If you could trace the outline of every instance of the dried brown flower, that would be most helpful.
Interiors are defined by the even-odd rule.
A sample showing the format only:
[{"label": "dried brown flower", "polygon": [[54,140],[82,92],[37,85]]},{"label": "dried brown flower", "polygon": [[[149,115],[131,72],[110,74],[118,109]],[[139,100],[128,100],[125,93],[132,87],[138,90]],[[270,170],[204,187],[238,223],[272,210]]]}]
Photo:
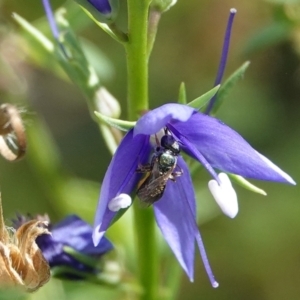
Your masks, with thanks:
[{"label": "dried brown flower", "polygon": [[16,231],[8,230],[4,223],[1,198],[0,196],[0,287],[16,287],[29,292],[33,292],[46,283],[50,277],[50,268],[48,263],[43,256],[41,251],[35,241],[38,236],[44,234],[50,234],[47,228],[48,222],[44,221],[34,220],[27,222],[18,228]]},{"label": "dried brown flower", "polygon": [[0,107],[0,154],[6,159],[12,161],[17,160],[21,158],[25,155],[27,142],[26,141],[25,130],[21,116],[19,112],[18,108],[13,105],[9,104],[2,104]]}]

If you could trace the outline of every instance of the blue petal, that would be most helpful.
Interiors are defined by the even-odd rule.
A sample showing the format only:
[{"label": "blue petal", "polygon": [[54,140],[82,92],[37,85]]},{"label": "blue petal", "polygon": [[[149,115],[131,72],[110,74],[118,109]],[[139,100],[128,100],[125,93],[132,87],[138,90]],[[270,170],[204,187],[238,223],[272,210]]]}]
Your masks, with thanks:
[{"label": "blue petal", "polygon": [[[154,204],[155,215],[157,223],[162,233],[175,255],[178,261],[189,277],[190,281],[193,281],[194,273],[195,238],[194,233],[194,229],[192,224],[195,213],[195,200],[193,187],[187,166],[181,159],[178,164],[183,170],[183,175],[177,178],[175,182],[169,180],[162,198]],[[193,213],[188,213],[190,212],[188,201],[194,202],[191,204],[194,209]]]},{"label": "blue petal", "polygon": [[104,178],[102,185],[101,191],[94,223],[93,240],[95,245],[97,245],[107,229],[116,213],[109,210],[108,205],[109,201],[121,193],[131,194],[142,175],[136,172],[139,163],[146,163],[151,150],[149,142],[149,136],[141,135],[133,137],[133,130],[130,130],[123,139],[112,159]]},{"label": "blue petal", "polygon": [[134,129],[134,136],[140,134],[144,134],[149,135],[154,134],[158,132],[163,128],[172,120],[177,120],[181,122],[186,122],[191,116],[195,110],[189,106],[173,103],[169,103],[171,104],[166,104],[162,106],[150,111],[143,116],[138,120]]},{"label": "blue petal", "polygon": [[[172,126],[184,137],[191,143],[195,145],[198,150],[213,167],[223,171],[240,175],[246,177],[255,179],[273,181],[294,183],[290,176],[282,171],[276,166],[266,162],[259,153],[250,146],[239,134],[219,120],[204,114],[198,113],[194,113],[187,122],[172,121],[170,128],[172,131]],[[188,147],[185,149],[191,154]]]}]

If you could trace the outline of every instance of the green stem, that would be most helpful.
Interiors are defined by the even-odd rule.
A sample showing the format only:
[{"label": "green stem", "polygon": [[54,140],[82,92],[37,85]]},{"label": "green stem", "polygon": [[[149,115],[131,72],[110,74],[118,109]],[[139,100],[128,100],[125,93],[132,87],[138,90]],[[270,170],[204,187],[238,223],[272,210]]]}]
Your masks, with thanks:
[{"label": "green stem", "polygon": [[130,120],[134,120],[148,108],[148,67],[147,44],[148,18],[149,0],[128,0],[128,43],[125,44],[127,57],[128,87],[128,116]]},{"label": "green stem", "polygon": [[157,300],[158,286],[158,253],[156,241],[155,228],[155,224],[154,217],[152,209],[142,209],[137,201],[135,201],[134,208],[134,214],[135,220],[134,224],[137,242],[136,244],[138,261],[138,269],[139,273],[140,283],[143,289],[143,293],[140,297],[141,300]]},{"label": "green stem", "polygon": [[[148,41],[147,37],[148,27],[148,11],[151,0],[128,0],[128,42],[125,44],[127,57],[128,79],[128,120],[135,120],[144,112],[148,109]],[[136,244],[138,263],[137,261],[138,272],[140,283],[143,289],[143,293],[140,299],[145,300],[154,300],[158,299],[157,295],[158,289],[158,255],[155,232],[155,221],[152,209],[141,209],[136,201],[134,207],[134,223],[136,235]]]}]

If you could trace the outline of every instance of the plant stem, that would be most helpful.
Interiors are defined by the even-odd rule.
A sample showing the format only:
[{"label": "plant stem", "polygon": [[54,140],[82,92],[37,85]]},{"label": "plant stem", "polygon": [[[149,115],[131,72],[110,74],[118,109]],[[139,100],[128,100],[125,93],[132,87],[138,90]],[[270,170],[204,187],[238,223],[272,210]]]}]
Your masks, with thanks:
[{"label": "plant stem", "polygon": [[147,44],[148,16],[149,0],[128,0],[128,43],[125,44],[127,57],[128,87],[128,116],[130,120],[134,120],[146,110],[148,109],[148,67]]},{"label": "plant stem", "polygon": [[[128,79],[128,120],[135,120],[148,109],[148,42],[147,38],[148,24],[148,13],[150,0],[128,0],[128,41],[125,45],[127,57]],[[156,244],[155,227],[155,221],[152,209],[141,209],[135,201],[134,210],[134,222],[136,237],[137,261],[138,272],[140,283],[143,289],[143,293],[140,298],[143,300],[154,300],[158,299],[157,295],[158,289],[158,253]]]}]

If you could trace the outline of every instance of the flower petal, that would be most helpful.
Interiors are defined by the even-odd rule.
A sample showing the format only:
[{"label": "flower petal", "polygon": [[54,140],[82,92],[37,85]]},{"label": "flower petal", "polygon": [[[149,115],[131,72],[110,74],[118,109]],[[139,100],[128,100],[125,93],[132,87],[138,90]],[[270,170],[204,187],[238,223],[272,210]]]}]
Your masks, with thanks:
[{"label": "flower petal", "polygon": [[192,182],[187,167],[181,163],[180,166],[183,170],[183,175],[177,178],[175,182],[168,180],[163,197],[154,204],[155,217],[158,225],[162,233],[175,255],[178,261],[189,277],[190,281],[193,281],[194,273],[195,238],[194,229],[192,225],[193,217],[186,211],[190,211],[188,201],[193,202],[192,207],[194,207],[193,212],[195,217],[195,200]]},{"label": "flower petal", "polygon": [[125,136],[122,141],[113,157],[106,173],[103,181],[94,223],[94,229],[93,236],[94,244],[97,245],[107,229],[116,213],[109,210],[108,207],[108,202],[121,193],[130,194],[136,186],[142,174],[135,173],[139,163],[144,163],[148,161],[148,157],[151,150],[149,142],[149,136],[141,135],[133,137],[133,130],[130,130]]},{"label": "flower petal", "polygon": [[250,178],[262,180],[295,183],[286,176],[282,176],[284,172],[277,167],[272,166],[263,159],[261,157],[239,134],[219,120],[210,116],[195,112],[187,122],[172,121],[171,124],[177,131],[195,145],[199,151],[214,168],[227,172]]},{"label": "flower petal", "polygon": [[148,112],[138,120],[134,129],[134,136],[141,134],[145,134],[149,135],[154,134],[166,126],[169,121],[173,120],[177,120],[181,122],[186,122],[192,115],[195,111],[194,109],[188,106],[174,103],[169,103]]},{"label": "flower petal", "polygon": [[210,266],[208,260],[202,240],[201,236],[196,223],[196,206],[194,190],[188,168],[182,157],[178,157],[178,166],[182,169],[183,173],[181,177],[177,177],[176,182],[168,181],[165,192],[162,198],[154,204],[154,208],[156,219],[162,233],[175,255],[180,264],[187,274],[190,280],[193,281],[194,267],[194,254],[195,239],[196,239],[204,266],[210,281],[213,287],[217,287],[218,283],[216,282]]}]

